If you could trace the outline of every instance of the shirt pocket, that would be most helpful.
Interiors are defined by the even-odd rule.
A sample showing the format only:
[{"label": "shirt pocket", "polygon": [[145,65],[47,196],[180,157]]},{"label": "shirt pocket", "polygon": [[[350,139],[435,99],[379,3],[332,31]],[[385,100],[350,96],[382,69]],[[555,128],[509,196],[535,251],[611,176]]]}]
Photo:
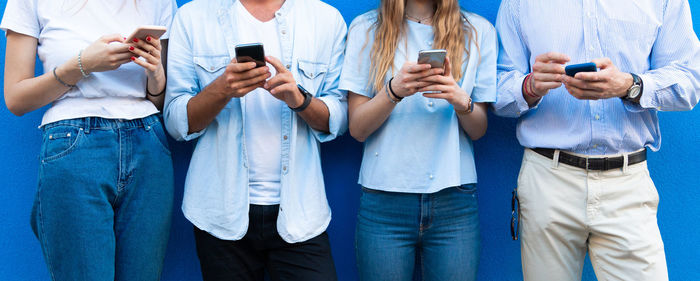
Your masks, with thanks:
[{"label": "shirt pocket", "polygon": [[323,81],[328,70],[328,64],[327,64],[305,60],[298,60],[298,66],[297,66],[300,78],[298,82],[303,87],[316,97],[321,89],[323,85]]},{"label": "shirt pocket", "polygon": [[598,22],[599,26],[598,29],[601,35],[600,42],[603,48],[607,52],[604,56],[624,58],[628,60],[635,60],[648,57],[656,40],[659,25],[655,24],[651,21],[647,22],[640,17],[633,17],[614,15],[600,18]]},{"label": "shirt pocket", "polygon": [[192,59],[194,60],[196,74],[199,81],[199,85],[201,89],[202,89],[208,85],[217,78],[222,75],[226,67],[231,60],[228,55],[215,55],[213,56],[196,56]]}]

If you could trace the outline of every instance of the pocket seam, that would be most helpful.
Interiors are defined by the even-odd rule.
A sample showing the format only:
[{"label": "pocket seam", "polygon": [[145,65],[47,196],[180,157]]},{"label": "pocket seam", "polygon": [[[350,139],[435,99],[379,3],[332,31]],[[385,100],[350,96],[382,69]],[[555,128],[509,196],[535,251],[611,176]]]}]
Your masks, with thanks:
[{"label": "pocket seam", "polygon": [[[158,144],[165,153],[170,156],[172,153],[169,148],[160,138],[155,131],[155,130],[159,128],[156,128],[152,125],[151,125],[149,130],[148,130],[150,135],[152,135],[156,140]],[[167,143],[167,136],[165,136],[166,140]]]},{"label": "pocket seam", "polygon": [[73,151],[74,151],[78,144],[82,139],[84,135],[85,134],[83,129],[79,127],[78,134],[75,140],[69,146],[69,147],[62,151],[54,155],[44,157],[41,161],[43,163],[49,163],[55,161],[64,157],[71,153]]}]

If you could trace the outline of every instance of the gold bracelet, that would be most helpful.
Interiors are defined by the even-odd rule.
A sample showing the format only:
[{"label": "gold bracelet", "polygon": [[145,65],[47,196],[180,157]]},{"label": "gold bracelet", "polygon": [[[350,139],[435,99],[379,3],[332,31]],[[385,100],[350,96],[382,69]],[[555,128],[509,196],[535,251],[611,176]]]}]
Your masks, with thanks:
[{"label": "gold bracelet", "polygon": [[460,111],[455,109],[455,112],[459,115],[469,114],[469,113],[473,112],[474,107],[473,102],[473,101],[470,96],[467,109]]}]

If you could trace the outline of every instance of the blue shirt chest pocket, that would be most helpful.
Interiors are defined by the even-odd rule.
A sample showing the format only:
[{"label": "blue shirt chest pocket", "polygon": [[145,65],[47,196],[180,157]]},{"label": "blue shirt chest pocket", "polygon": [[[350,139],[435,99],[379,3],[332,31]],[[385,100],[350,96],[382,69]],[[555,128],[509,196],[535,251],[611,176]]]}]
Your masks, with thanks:
[{"label": "blue shirt chest pocket", "polygon": [[322,90],[324,86],[324,81],[326,74],[328,71],[328,64],[327,64],[305,60],[297,60],[298,75],[298,79],[297,83],[301,84],[308,91],[316,97]]},{"label": "blue shirt chest pocket", "polygon": [[193,57],[194,62],[195,66],[195,71],[199,82],[199,86],[201,90],[208,85],[217,78],[223,74],[226,67],[232,59],[227,55],[218,55],[216,56],[197,56]]}]

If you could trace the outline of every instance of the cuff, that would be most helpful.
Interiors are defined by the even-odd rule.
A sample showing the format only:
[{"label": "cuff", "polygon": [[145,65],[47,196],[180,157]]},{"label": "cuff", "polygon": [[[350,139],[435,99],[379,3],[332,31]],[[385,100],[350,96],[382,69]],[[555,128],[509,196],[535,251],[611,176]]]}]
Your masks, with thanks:
[{"label": "cuff", "polygon": [[173,138],[179,141],[189,141],[197,138],[206,132],[206,128],[198,132],[189,133],[189,124],[187,112],[187,105],[189,101],[193,96],[189,95],[181,95],[178,99],[173,101],[166,110],[165,119],[167,128]]},{"label": "cuff", "polygon": [[336,96],[322,96],[317,98],[322,101],[327,106],[329,114],[329,118],[328,122],[329,126],[329,132],[324,132],[313,129],[312,130],[319,142],[325,142],[330,141],[334,139],[345,131],[347,123],[346,110],[345,111],[346,105],[339,100]]}]

